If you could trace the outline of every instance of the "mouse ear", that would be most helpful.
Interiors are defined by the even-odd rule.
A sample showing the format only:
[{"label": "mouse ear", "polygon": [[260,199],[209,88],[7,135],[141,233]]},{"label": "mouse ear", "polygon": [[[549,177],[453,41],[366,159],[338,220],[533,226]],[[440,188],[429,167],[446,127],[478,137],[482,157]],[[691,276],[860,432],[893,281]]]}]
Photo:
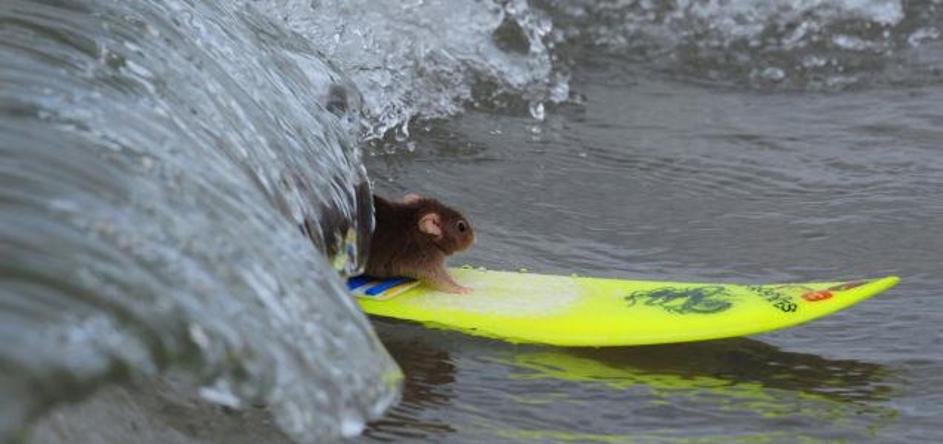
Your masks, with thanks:
[{"label": "mouse ear", "polygon": [[418,203],[421,198],[418,194],[410,193],[405,196],[402,200],[403,203],[409,204],[413,204]]},{"label": "mouse ear", "polygon": [[439,238],[442,234],[439,215],[436,213],[428,213],[421,218],[418,223],[418,227],[421,232],[432,235]]}]

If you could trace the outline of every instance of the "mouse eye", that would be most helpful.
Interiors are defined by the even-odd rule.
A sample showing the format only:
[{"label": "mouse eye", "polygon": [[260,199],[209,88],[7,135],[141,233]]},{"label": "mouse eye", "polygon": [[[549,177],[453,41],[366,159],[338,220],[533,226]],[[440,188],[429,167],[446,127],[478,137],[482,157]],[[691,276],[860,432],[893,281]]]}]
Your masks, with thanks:
[{"label": "mouse eye", "polygon": [[467,224],[463,221],[458,221],[457,225],[457,229],[461,232],[465,232],[467,229]]}]

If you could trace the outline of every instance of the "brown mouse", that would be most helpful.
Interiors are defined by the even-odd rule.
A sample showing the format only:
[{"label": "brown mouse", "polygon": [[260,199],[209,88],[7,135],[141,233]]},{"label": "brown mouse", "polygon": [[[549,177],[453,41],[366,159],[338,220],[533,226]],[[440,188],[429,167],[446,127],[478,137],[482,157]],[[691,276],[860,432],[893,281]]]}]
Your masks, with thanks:
[{"label": "brown mouse", "polygon": [[373,195],[376,221],[364,274],[379,278],[396,277],[408,277],[416,279],[437,290],[452,293],[467,293],[472,290],[456,283],[448,273],[445,264],[446,257],[471,246],[475,239],[474,232],[468,220],[459,212],[441,203],[436,199],[410,194],[399,201],[392,201]]}]

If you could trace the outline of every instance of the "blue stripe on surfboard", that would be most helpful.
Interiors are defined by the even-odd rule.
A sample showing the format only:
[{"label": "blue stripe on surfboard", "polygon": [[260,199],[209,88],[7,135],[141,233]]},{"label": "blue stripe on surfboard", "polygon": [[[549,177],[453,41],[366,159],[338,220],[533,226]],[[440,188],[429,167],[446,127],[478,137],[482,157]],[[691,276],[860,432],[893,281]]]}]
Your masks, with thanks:
[{"label": "blue stripe on surfboard", "polygon": [[410,282],[412,279],[402,278],[394,278],[385,281],[373,287],[366,290],[364,294],[371,296],[375,296],[381,294],[385,291],[392,288],[404,283]]},{"label": "blue stripe on surfboard", "polygon": [[372,279],[371,277],[363,275],[359,276],[353,277],[347,280],[347,285],[349,290],[354,290],[370,282]]}]

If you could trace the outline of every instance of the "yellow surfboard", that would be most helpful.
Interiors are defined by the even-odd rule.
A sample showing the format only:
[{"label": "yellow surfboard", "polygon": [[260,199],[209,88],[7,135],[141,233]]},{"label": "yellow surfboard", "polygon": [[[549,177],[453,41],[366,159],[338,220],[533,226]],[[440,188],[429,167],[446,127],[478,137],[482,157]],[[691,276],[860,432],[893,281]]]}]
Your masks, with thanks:
[{"label": "yellow surfboard", "polygon": [[757,334],[793,326],[836,312],[893,287],[900,280],[894,276],[870,280],[818,283],[746,285],[641,281],[480,270],[462,268],[450,270],[457,282],[474,290],[463,295],[435,291],[408,279],[373,280],[367,277],[350,278],[348,285],[367,314],[416,321],[432,327],[459,330],[469,334],[523,343],[539,343],[566,346],[621,346],[695,341]]}]

